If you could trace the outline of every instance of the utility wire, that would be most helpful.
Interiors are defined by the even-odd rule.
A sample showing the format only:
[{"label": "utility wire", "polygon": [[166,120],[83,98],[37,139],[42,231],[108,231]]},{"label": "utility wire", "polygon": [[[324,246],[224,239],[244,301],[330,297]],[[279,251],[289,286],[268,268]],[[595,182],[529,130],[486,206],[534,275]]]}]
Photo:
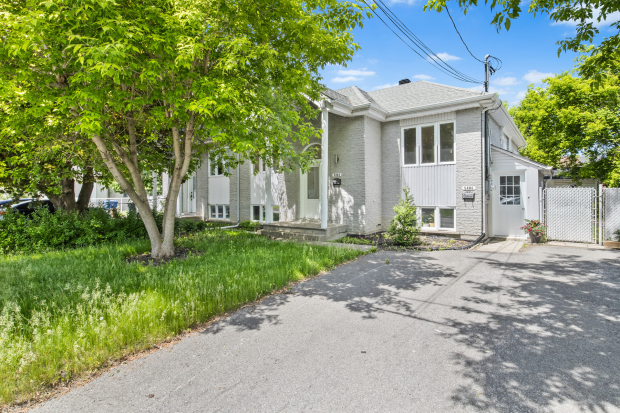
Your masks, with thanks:
[{"label": "utility wire", "polygon": [[471,56],[476,60],[482,63],[484,63],[483,61],[474,56],[465,42],[458,29],[457,28],[455,23],[449,12],[447,5],[446,4],[445,8],[451,21],[452,21],[454,27],[462,42]]},{"label": "utility wire", "polygon": [[[457,70],[445,62],[429,48],[410,30],[398,18],[381,0],[376,0],[375,4],[393,24],[419,51],[415,49],[392,28],[375,10],[371,8],[365,0],[362,0],[382,22],[404,43],[419,56],[444,73],[458,80],[471,83],[482,84],[484,83],[473,78]],[[377,1],[382,3],[378,5]],[[422,55],[423,53],[426,57]]]},{"label": "utility wire", "polygon": [[409,29],[389,8],[382,0],[373,0],[378,7],[399,30],[427,56],[426,60],[435,64],[436,66],[441,67],[453,77],[464,82],[475,83],[483,83],[457,70],[443,60]]}]

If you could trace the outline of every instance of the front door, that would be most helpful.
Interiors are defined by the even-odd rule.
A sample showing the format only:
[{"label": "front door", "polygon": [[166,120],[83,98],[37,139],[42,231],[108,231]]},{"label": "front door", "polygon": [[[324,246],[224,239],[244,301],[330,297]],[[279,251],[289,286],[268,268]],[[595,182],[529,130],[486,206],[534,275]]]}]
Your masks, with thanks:
[{"label": "front door", "polygon": [[317,161],[310,169],[307,173],[301,175],[301,199],[302,207],[301,212],[302,218],[311,219],[320,219],[320,187],[321,183],[320,174],[320,161]]},{"label": "front door", "polygon": [[494,236],[513,237],[524,237],[524,232],[520,229],[525,223],[525,207],[526,197],[524,173],[515,171],[515,172],[500,173],[500,172],[494,174],[493,205],[493,224]]},{"label": "front door", "polygon": [[196,177],[192,176],[185,181],[181,186],[180,196],[181,198],[181,213],[186,214],[195,213],[196,209]]}]

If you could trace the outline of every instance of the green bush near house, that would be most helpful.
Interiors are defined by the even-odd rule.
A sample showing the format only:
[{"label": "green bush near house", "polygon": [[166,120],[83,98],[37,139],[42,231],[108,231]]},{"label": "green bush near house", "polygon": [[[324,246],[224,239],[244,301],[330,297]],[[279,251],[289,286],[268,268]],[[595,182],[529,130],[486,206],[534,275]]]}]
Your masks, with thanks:
[{"label": "green bush near house", "polygon": [[158,267],[125,262],[127,256],[149,252],[149,240],[138,240],[116,245],[108,244],[101,246],[49,252],[45,254],[0,255],[0,402],[4,404],[26,399],[43,388],[97,369],[109,360],[151,347],[154,343],[164,340],[212,317],[237,308],[286,285],[291,281],[318,274],[364,253],[357,250],[272,241],[264,237],[240,231],[213,230],[176,238],[176,246],[190,249],[195,253],[182,260],[176,260]]},{"label": "green bush near house", "polygon": [[[116,214],[112,216],[104,208],[91,208],[83,214],[63,211],[59,210],[52,214],[46,209],[40,209],[34,212],[30,218],[18,213],[9,211],[0,222],[0,253],[31,252],[41,252],[58,249],[98,245],[110,242],[122,242],[147,238],[147,233],[143,223],[138,213]],[[185,234],[204,230],[216,225],[200,221],[183,220],[177,219],[175,226],[176,234]],[[156,221],[161,230],[163,214],[155,214]]]},{"label": "green bush near house", "polygon": [[389,237],[398,245],[409,246],[418,243],[419,227],[419,223],[417,215],[417,208],[407,186],[404,187],[404,198],[399,196],[399,201],[394,208],[396,214],[392,220],[388,232]]},{"label": "green bush near house", "polygon": [[260,227],[260,223],[258,222],[251,221],[247,220],[240,223],[239,226],[240,228],[245,230],[248,231],[256,231],[261,228]]},{"label": "green bush near house", "polygon": [[619,230],[615,231],[614,236],[615,234],[615,240],[619,242],[620,242],[620,228]]}]

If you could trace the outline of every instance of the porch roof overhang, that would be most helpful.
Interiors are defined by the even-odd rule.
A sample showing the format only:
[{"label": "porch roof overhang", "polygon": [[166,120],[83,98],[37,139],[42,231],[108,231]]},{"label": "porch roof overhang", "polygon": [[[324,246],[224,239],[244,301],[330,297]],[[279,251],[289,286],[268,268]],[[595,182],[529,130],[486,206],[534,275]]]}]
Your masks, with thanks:
[{"label": "porch roof overhang", "polygon": [[511,157],[521,163],[527,164],[532,167],[538,170],[545,172],[551,173],[552,167],[547,165],[542,164],[534,161],[528,158],[513,153],[507,150],[498,147],[494,145],[491,145],[491,150],[498,152]]}]

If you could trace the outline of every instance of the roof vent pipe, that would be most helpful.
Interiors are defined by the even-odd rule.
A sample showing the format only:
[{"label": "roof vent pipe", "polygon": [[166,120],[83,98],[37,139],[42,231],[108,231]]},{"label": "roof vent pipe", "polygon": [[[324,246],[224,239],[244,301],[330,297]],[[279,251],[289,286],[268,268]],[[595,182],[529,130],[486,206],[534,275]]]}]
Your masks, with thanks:
[{"label": "roof vent pipe", "polygon": [[403,79],[399,81],[399,85],[401,85],[410,83],[412,82],[408,79]]}]

